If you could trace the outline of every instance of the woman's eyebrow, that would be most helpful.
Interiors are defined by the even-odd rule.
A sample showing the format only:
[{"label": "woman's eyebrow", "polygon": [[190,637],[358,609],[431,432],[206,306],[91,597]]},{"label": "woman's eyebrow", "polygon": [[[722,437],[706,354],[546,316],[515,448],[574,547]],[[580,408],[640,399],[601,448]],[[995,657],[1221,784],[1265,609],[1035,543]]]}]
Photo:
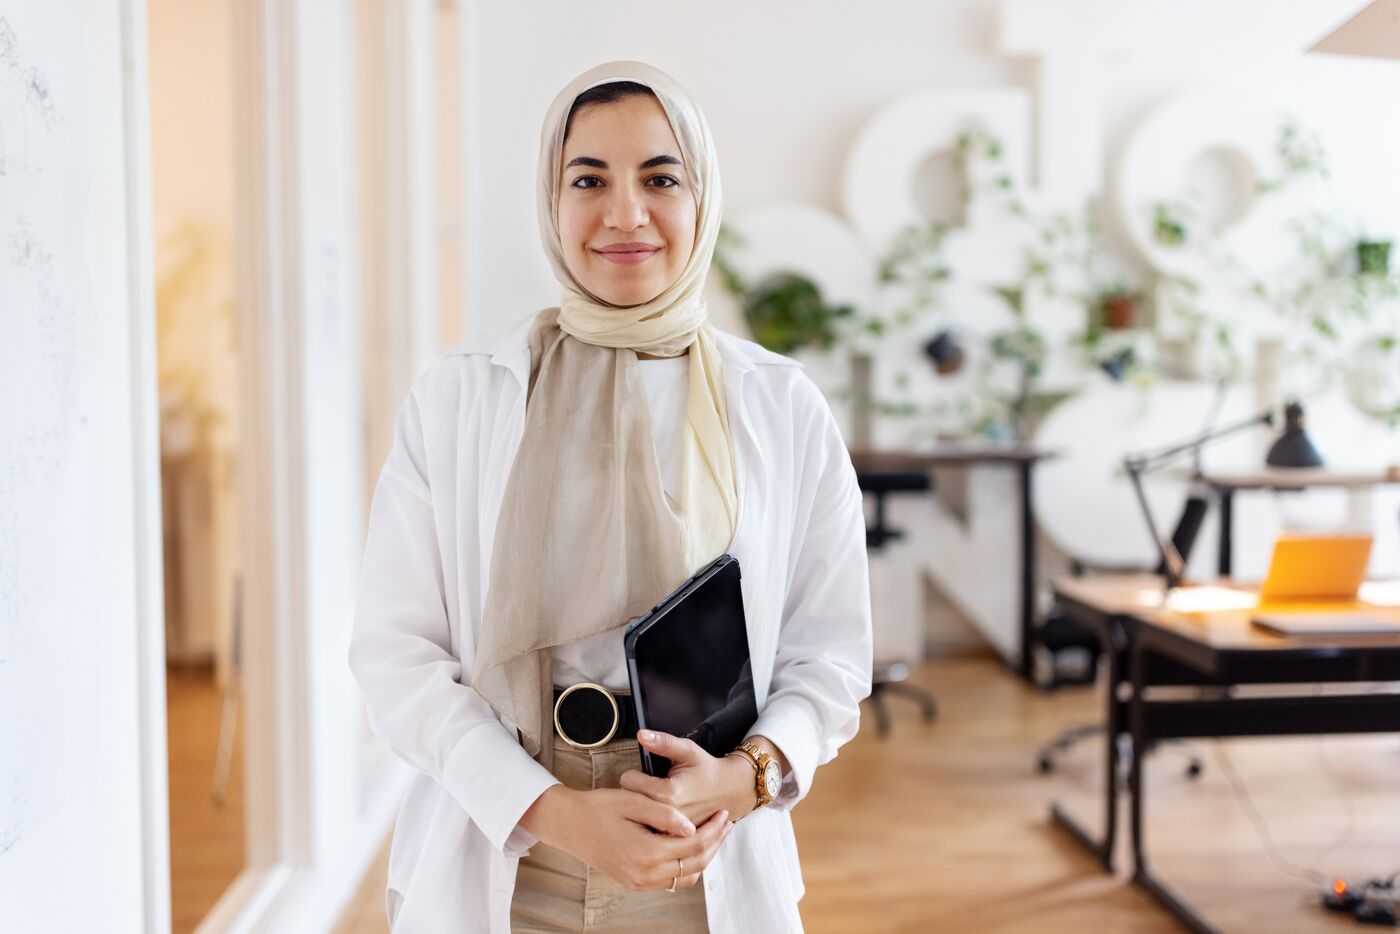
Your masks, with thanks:
[{"label": "woman's eyebrow", "polygon": [[683,162],[674,156],[666,154],[662,154],[654,157],[642,163],[638,168],[645,169],[663,165],[670,165],[683,166]]},{"label": "woman's eyebrow", "polygon": [[[670,165],[683,166],[683,161],[673,155],[662,154],[653,157],[640,164],[639,169],[645,169],[662,165]],[[577,166],[585,166],[606,170],[609,166],[605,161],[591,157],[579,156],[567,162],[565,169]]]}]

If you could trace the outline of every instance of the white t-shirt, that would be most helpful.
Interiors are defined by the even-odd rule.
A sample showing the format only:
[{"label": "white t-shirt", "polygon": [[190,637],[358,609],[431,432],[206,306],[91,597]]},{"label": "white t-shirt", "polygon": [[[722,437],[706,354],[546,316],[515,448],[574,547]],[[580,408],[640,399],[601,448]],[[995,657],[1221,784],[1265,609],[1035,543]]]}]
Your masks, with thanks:
[{"label": "white t-shirt", "polygon": [[[652,429],[663,490],[675,502],[679,500],[682,464],[682,428],[685,423],[689,381],[689,359],[688,355],[674,358],[637,361],[651,415]],[[628,691],[629,685],[623,648],[623,628],[553,648],[553,679],[556,686],[565,687],[583,681],[598,683],[612,690]]]}]

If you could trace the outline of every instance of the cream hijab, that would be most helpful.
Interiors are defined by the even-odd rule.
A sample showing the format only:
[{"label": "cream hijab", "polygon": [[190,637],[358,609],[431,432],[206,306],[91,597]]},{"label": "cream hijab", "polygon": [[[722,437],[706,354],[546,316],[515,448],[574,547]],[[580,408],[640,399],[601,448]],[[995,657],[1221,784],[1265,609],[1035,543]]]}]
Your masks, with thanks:
[{"label": "cream hijab", "polygon": [[[543,122],[539,167],[539,220],[543,244],[563,291],[559,308],[541,311],[531,332],[531,374],[523,439],[506,485],[496,530],[489,584],[477,649],[473,687],[518,730],[525,749],[548,766],[552,759],[552,672],[549,648],[618,629],[645,611],[728,546],[735,530],[737,499],[720,361],[702,293],[720,226],[721,188],[714,146],[705,119],[686,91],[673,78],[641,62],[614,62],[586,71],[558,93]],[[677,281],[651,301],[632,307],[609,306],[583,288],[566,267],[558,226],[558,195],[566,118],[574,99],[586,89],[616,81],[633,81],[651,88],[672,126],[698,204],[694,250]],[[679,512],[672,509],[661,486],[648,408],[638,374],[637,351],[670,358],[689,352],[689,383]]]}]

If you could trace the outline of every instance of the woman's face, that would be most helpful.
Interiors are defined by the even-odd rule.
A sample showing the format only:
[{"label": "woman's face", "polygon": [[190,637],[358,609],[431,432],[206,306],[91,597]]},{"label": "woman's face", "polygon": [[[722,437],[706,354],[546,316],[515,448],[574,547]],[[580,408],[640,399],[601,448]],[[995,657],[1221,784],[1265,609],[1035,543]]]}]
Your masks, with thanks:
[{"label": "woman's face", "polygon": [[655,298],[679,278],[693,250],[696,222],[696,200],[676,139],[659,101],[648,95],[587,105],[575,113],[563,150],[557,222],[566,266],[580,285],[603,302],[623,307],[641,304]]}]

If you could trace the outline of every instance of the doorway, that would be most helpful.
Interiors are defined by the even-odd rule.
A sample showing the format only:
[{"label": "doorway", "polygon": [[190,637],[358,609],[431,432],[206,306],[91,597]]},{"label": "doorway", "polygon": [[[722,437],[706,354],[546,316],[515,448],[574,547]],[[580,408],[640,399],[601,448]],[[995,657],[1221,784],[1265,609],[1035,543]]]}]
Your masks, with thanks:
[{"label": "doorway", "polygon": [[240,369],[235,290],[237,264],[234,206],[232,0],[148,0],[150,130],[163,530],[172,931],[193,932],[248,863],[240,709],[242,620],[239,557]]}]

